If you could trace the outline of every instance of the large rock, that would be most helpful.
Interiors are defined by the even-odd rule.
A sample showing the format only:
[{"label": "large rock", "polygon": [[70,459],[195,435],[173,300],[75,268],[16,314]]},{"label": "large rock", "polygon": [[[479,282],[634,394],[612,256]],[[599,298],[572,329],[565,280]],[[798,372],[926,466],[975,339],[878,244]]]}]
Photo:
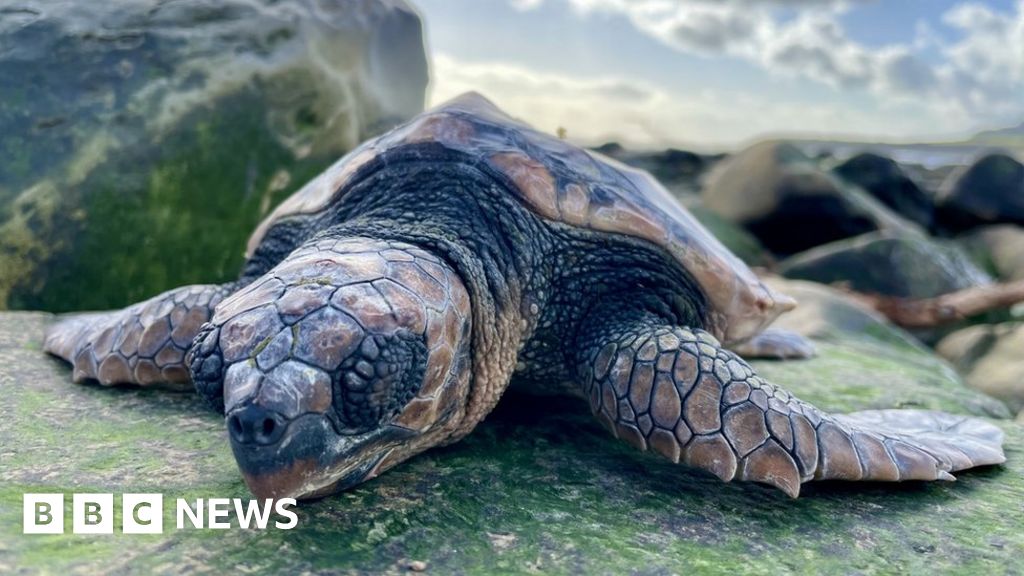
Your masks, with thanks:
[{"label": "large rock", "polygon": [[873,233],[819,247],[786,259],[780,265],[779,270],[785,277],[809,280],[826,284],[841,283],[859,292],[906,298],[928,298],[974,286],[990,283],[992,279],[981,270],[956,246],[943,244],[920,236],[889,236],[882,233]]},{"label": "large rock", "polygon": [[1007,154],[993,153],[980,158],[970,166],[963,167],[949,175],[938,194],[937,200],[939,221],[944,227],[954,230],[964,230],[981,224],[1000,223],[1024,224],[1024,164]]},{"label": "large rock", "polygon": [[970,386],[989,395],[1002,400],[1016,413],[1024,410],[1024,329],[1023,323],[1002,323],[1004,324],[972,326],[951,334],[938,343],[936,350],[961,372]]},{"label": "large rock", "polygon": [[775,264],[775,258],[765,248],[757,238],[744,228],[732,222],[727,220],[703,206],[698,200],[684,203],[693,216],[734,254],[750,267],[770,268]]},{"label": "large rock", "polygon": [[830,242],[878,230],[884,230],[899,233],[916,227],[899,217],[864,191],[845,185],[833,176],[823,171],[803,153],[790,143],[769,141],[759,143],[728,158],[716,166],[709,176],[702,194],[706,206],[727,219],[745,226],[759,238],[766,247],[777,254],[788,255]]},{"label": "large rock", "polygon": [[957,238],[958,241],[975,260],[984,268],[999,278],[1007,281],[1024,280],[1024,227],[1013,225],[1006,224],[979,227]]},{"label": "large rock", "polygon": [[[159,535],[65,536],[27,536],[20,534],[23,492],[162,492],[166,498],[248,497],[227,444],[222,421],[191,395],[71,384],[67,367],[41,354],[39,343],[47,314],[0,314],[0,392],[0,572],[27,573],[404,573],[413,560],[425,563],[429,573],[730,573],[1013,573],[1024,553],[1024,532],[1020,531],[1024,497],[1024,431],[1010,420],[996,420],[1006,432],[1007,465],[958,474],[958,482],[889,484],[810,484],[797,501],[761,486],[730,484],[636,451],[603,432],[579,402],[508,398],[482,426],[459,444],[423,455],[352,491],[300,506],[295,530],[176,530],[173,507],[164,511],[166,531]],[[757,362],[755,368],[805,399],[831,410],[895,407],[933,408],[983,416],[1006,416],[1005,406],[963,386],[949,366],[846,303],[829,290],[801,287],[797,294],[808,308],[830,309],[829,318],[862,318],[812,329],[821,356],[806,362]],[[807,294],[825,292],[817,304]]]},{"label": "large rock", "polygon": [[689,151],[672,148],[654,151],[636,150],[627,149],[616,142],[609,142],[594,149],[595,151],[630,165],[649,172],[671,191],[679,195],[697,195],[699,191],[699,181],[709,168],[722,158],[718,155],[704,155]]},{"label": "large rock", "polygon": [[834,168],[834,172],[847,181],[861,187],[881,202],[901,215],[927,229],[932,226],[934,207],[931,199],[902,169],[894,160],[874,153],[861,153],[851,158]]},{"label": "large rock", "polygon": [[422,109],[427,76],[420,21],[403,0],[178,0],[117,0],[97,3],[66,0],[13,0],[0,9],[0,306],[61,310],[121,306],[177,284],[224,281],[238,273],[245,238],[262,216],[295,188],[365,138],[417,113]]}]

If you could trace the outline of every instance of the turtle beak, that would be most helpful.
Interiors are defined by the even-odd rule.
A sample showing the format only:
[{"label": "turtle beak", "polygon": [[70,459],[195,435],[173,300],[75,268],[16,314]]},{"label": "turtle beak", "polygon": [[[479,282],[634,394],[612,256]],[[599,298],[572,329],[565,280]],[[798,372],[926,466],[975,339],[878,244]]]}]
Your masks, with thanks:
[{"label": "turtle beak", "polygon": [[226,419],[233,453],[247,485],[257,498],[284,498],[309,499],[352,487],[367,479],[391,446],[407,438],[411,431],[395,426],[383,426],[364,434],[348,436],[338,434],[325,414],[306,413],[292,420],[256,404],[248,404],[231,411]]},{"label": "turtle beak", "polygon": [[779,311],[779,314],[785,313],[793,310],[797,307],[798,303],[795,299],[785,294],[776,291],[772,291],[772,296],[775,308]]},{"label": "turtle beak", "polygon": [[762,281],[756,290],[752,291],[753,295],[751,299],[744,302],[741,308],[747,314],[738,314],[725,325],[723,332],[723,340],[726,345],[746,341],[766,328],[781,315],[792,310],[797,307],[797,301],[789,296],[773,289]]}]

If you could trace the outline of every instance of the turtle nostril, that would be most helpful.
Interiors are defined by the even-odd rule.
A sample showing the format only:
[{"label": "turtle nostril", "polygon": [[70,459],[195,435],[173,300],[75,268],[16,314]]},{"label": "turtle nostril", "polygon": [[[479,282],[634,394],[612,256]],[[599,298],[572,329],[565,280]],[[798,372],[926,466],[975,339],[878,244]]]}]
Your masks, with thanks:
[{"label": "turtle nostril", "polygon": [[276,421],[271,418],[265,418],[262,424],[262,434],[265,438],[272,435],[276,425]]},{"label": "turtle nostril", "polygon": [[248,405],[243,408],[233,411],[227,420],[228,429],[231,437],[238,444],[249,444],[268,445],[276,443],[282,436],[286,427],[286,423],[281,415],[257,405]]},{"label": "turtle nostril", "polygon": [[233,414],[228,419],[228,424],[229,432],[236,441],[243,442],[245,441],[244,436],[244,430],[240,419],[237,414]]}]

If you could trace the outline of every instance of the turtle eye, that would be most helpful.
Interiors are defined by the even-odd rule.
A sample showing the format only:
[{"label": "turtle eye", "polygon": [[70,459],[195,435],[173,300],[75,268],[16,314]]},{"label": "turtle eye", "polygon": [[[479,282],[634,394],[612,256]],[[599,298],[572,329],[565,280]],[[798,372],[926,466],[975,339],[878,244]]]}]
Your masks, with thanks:
[{"label": "turtle eye", "polygon": [[337,373],[333,393],[335,413],[341,425],[340,429],[348,434],[360,434],[376,428],[392,419],[413,399],[422,386],[425,372],[428,353],[423,337],[403,329],[389,335],[367,335],[356,352],[349,356],[341,365]]},{"label": "turtle eye", "polygon": [[223,396],[224,364],[218,344],[220,332],[219,328],[210,323],[206,323],[201,328],[194,340],[188,354],[188,363],[196,390],[209,406],[222,415],[225,409]]}]

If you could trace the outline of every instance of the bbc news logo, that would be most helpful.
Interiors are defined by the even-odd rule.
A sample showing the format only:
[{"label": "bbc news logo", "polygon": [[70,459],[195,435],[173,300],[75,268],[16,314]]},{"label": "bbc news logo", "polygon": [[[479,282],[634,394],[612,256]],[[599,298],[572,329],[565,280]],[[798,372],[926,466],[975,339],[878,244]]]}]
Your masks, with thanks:
[{"label": "bbc news logo", "polygon": [[[231,517],[235,518],[238,528],[264,530],[271,526],[278,529],[289,530],[298,526],[298,516],[291,508],[296,505],[296,500],[291,498],[258,500],[216,498],[189,500],[178,498],[175,502],[176,529],[232,529]],[[126,534],[161,534],[164,530],[164,496],[157,493],[123,494],[120,499],[121,519],[121,531]],[[115,500],[113,494],[77,494],[72,494],[71,509],[71,531],[75,534],[114,534]],[[23,494],[23,534],[63,534],[65,530],[65,495],[61,493],[43,494]]]}]

